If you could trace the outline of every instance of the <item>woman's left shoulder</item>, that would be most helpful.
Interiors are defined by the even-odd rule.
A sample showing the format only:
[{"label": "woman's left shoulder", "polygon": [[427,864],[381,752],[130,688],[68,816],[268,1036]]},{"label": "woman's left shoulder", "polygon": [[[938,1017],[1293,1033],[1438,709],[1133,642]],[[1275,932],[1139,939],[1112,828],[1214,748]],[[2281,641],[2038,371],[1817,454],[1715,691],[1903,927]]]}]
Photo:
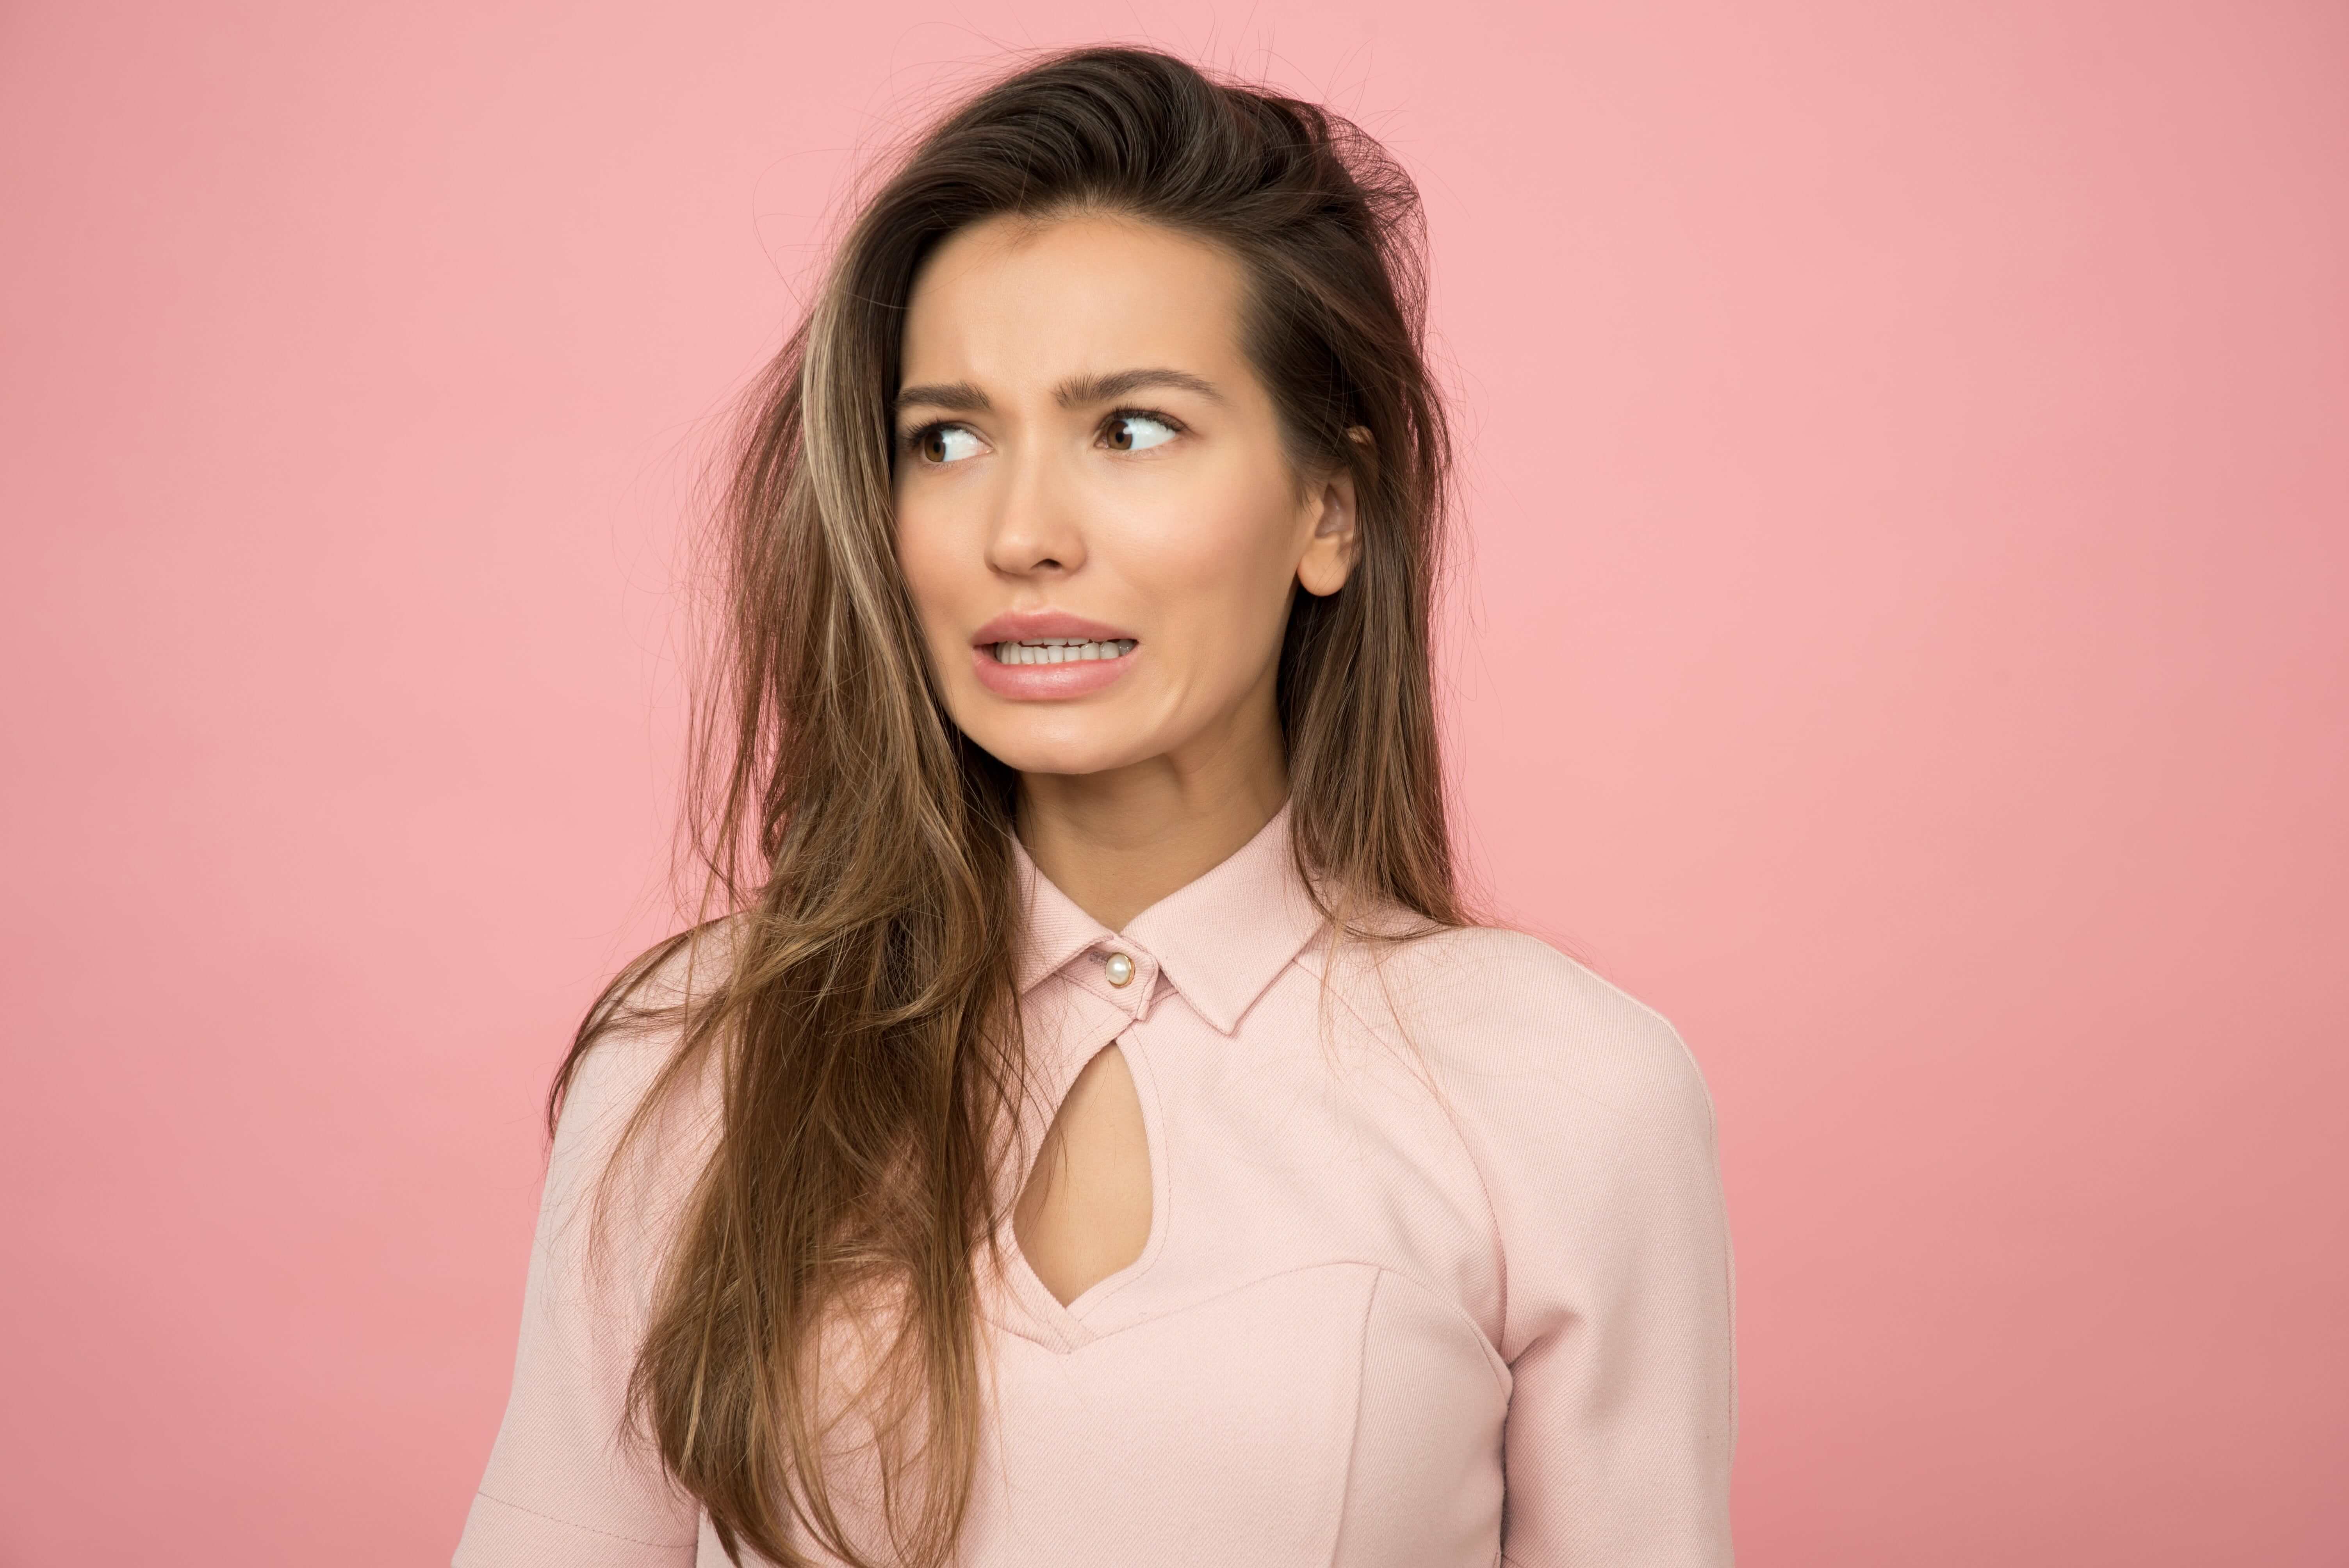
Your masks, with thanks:
[{"label": "woman's left shoulder", "polygon": [[1383,1016],[1381,1033],[1397,1032],[1448,1087],[1525,1094],[1555,1107],[1561,1102],[1696,1119],[1710,1128],[1713,1109],[1701,1071],[1678,1030],[1661,1012],[1537,936],[1503,926],[1463,926],[1407,938],[1358,961],[1347,989],[1357,1011]]}]

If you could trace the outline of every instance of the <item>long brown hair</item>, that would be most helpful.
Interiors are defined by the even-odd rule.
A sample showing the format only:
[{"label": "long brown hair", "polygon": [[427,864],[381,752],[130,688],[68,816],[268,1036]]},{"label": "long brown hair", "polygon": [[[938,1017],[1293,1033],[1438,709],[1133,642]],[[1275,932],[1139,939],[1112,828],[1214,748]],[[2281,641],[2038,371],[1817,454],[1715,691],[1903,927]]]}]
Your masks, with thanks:
[{"label": "long brown hair", "polygon": [[[1278,705],[1291,780],[1291,855],[1340,934],[1373,907],[1459,924],[1432,696],[1430,627],[1449,469],[1445,421],[1424,363],[1423,221],[1413,182],[1366,133],[1326,108],[1210,77],[1158,51],[1098,47],[1045,57],[973,97],[929,129],[853,221],[807,318],[756,386],[723,505],[726,627],[718,675],[698,707],[690,822],[716,919],[640,957],[590,1009],[549,1098],[551,1121],[584,1055],[617,1028],[668,1024],[678,1039],[646,1109],[697,1075],[722,1085],[716,1145],[674,1238],[634,1371],[630,1407],[677,1482],[704,1506],[727,1550],[801,1564],[806,1542],[851,1563],[940,1563],[952,1553],[973,1476],[982,1382],[978,1269],[1003,1216],[1004,1130],[1024,1072],[1014,978],[1019,913],[1012,873],[1016,778],[957,731],[940,703],[892,543],[892,409],[905,311],[918,267],[947,235],[990,215],[1119,211],[1224,246],[1248,279],[1244,336],[1299,473],[1353,472],[1361,559],[1341,593],[1295,598],[1279,660]],[[718,980],[660,1009],[647,982],[684,948],[720,935]],[[850,1429],[886,1542],[860,1541],[833,1465]],[[877,1337],[852,1386],[829,1351],[844,1319]]]}]

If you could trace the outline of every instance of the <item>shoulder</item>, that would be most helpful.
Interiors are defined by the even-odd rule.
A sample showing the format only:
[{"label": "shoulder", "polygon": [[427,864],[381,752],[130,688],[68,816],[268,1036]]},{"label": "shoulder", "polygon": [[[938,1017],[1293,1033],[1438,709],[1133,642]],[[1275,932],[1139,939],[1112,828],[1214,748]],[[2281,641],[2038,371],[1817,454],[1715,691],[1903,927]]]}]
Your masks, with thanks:
[{"label": "shoulder", "polygon": [[1392,943],[1356,944],[1330,976],[1357,1016],[1423,1060],[1443,1088],[1475,1102],[1498,1102],[1539,1114],[1629,1123],[1672,1122],[1711,1137],[1713,1107],[1699,1068],[1678,1030],[1660,1011],[1538,937],[1505,927],[1455,928]]},{"label": "shoulder", "polygon": [[605,1161],[633,1140],[641,1158],[664,1165],[705,1144],[719,1110],[719,1053],[707,1049],[690,1062],[684,1057],[688,1030],[698,1011],[719,995],[730,976],[739,934],[737,922],[719,920],[667,938],[621,969],[592,1008],[562,1078],[554,1154],[557,1166]]}]

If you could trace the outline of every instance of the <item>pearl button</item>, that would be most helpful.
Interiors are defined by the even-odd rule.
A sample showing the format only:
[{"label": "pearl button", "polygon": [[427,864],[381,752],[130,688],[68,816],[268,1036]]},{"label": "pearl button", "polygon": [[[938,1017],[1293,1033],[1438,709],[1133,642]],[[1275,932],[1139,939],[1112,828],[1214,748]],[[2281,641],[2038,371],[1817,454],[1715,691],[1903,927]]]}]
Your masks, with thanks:
[{"label": "pearl button", "polygon": [[1112,953],[1107,957],[1105,965],[1106,976],[1112,986],[1123,987],[1131,982],[1134,972],[1134,964],[1130,956],[1123,953]]}]

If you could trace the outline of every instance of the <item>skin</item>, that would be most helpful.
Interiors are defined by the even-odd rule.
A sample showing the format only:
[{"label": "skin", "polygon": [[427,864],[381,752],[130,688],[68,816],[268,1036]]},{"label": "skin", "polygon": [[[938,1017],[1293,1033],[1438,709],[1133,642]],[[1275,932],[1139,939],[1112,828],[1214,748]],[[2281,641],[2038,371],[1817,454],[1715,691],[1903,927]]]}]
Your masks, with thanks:
[{"label": "skin", "polygon": [[[1272,818],[1288,789],[1275,702],[1278,654],[1294,593],[1337,593],[1357,559],[1354,487],[1346,471],[1299,474],[1284,446],[1275,405],[1242,349],[1243,271],[1216,245],[1121,215],[1088,214],[1053,220],[1000,217],[968,227],[940,246],[916,280],[905,321],[894,482],[898,555],[950,716],[966,733],[1019,774],[1019,833],[1041,872],[1112,931],[1231,855]],[[1029,1265],[1062,1303],[1138,1257],[1150,1232],[1150,1151],[1124,1057],[1112,1046],[1087,1064],[1064,1099],[1014,1212],[1015,1232]],[[1107,686],[1078,696],[1038,697],[993,690],[973,645],[990,620],[1033,612],[1061,612],[1113,628],[1136,643]],[[1173,373],[1137,385],[1132,372]]]}]

